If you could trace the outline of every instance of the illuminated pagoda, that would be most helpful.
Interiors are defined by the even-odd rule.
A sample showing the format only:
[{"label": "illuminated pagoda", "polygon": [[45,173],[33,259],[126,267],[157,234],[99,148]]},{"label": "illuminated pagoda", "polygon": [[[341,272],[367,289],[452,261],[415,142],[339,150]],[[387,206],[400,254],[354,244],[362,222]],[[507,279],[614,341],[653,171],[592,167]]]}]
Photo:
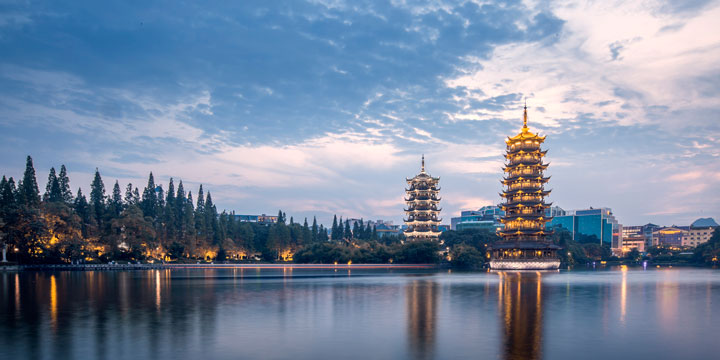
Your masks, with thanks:
[{"label": "illuminated pagoda", "polygon": [[546,137],[530,132],[527,126],[527,106],[524,106],[523,126],[519,134],[506,140],[507,148],[505,156],[507,162],[503,170],[507,174],[501,182],[505,187],[501,196],[505,201],[499,205],[506,215],[500,220],[505,226],[497,233],[503,238],[489,249],[490,263],[491,269],[514,269],[518,270],[529,269],[557,269],[561,265],[556,252],[561,248],[545,238],[550,233],[544,225],[552,219],[544,213],[551,203],[545,203],[544,199],[551,192],[543,188],[550,178],[543,175],[548,165],[542,161],[547,151],[540,148]]},{"label": "illuminated pagoda", "polygon": [[425,171],[425,163],[423,154],[421,173],[410,179],[405,179],[409,186],[406,190],[406,207],[405,212],[407,217],[404,221],[408,228],[403,232],[409,241],[424,240],[437,240],[441,232],[438,228],[442,220],[438,217],[441,210],[438,206],[440,199],[438,195],[440,188],[438,187],[439,177],[433,177]]}]

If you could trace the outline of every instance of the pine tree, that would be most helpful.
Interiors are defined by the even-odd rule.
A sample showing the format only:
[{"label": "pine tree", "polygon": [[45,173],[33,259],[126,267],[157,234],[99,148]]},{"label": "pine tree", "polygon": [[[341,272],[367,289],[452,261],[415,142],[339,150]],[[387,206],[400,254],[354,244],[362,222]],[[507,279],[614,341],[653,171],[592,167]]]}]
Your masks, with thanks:
[{"label": "pine tree", "polygon": [[333,240],[335,240],[339,239],[337,235],[339,231],[338,230],[338,221],[336,213],[333,218],[333,221],[331,231],[331,235]]},{"label": "pine tree", "polygon": [[58,176],[58,180],[60,191],[63,201],[68,204],[72,204],[74,199],[72,193],[70,189],[69,179],[67,173],[64,163],[61,167],[60,172]]},{"label": "pine tree", "polygon": [[148,183],[146,187],[143,192],[141,206],[144,215],[153,218],[151,219],[156,219],[157,213],[157,206],[158,202],[156,190],[156,186],[154,180],[153,174],[151,172],[148,179]]},{"label": "pine tree", "polygon": [[289,224],[292,226],[294,223],[293,217],[291,215]]},{"label": "pine tree", "polygon": [[22,202],[25,205],[29,208],[37,208],[40,203],[40,199],[39,190],[32,158],[27,155],[26,166],[22,182],[18,185],[18,197]]},{"label": "pine tree", "polygon": [[313,242],[317,242],[319,237],[318,231],[319,231],[318,225],[317,222],[315,215],[313,218],[313,222],[311,230],[311,241]]},{"label": "pine tree", "polygon": [[45,192],[42,198],[44,202],[54,202],[60,200],[60,188],[54,167],[52,167],[49,172],[48,179]]},{"label": "pine tree", "polygon": [[302,231],[302,245],[305,245],[310,243],[312,239],[312,234],[308,224],[307,218],[305,218],[304,221]]},{"label": "pine tree", "polygon": [[372,231],[373,231],[370,224],[370,221],[368,221],[364,232],[365,240],[370,240],[372,236]]},{"label": "pine tree", "polygon": [[284,225],[285,221],[284,216],[282,211],[280,210],[279,210],[277,218],[277,223],[283,223]]},{"label": "pine tree", "polygon": [[109,202],[109,210],[112,217],[115,218],[119,217],[123,209],[123,204],[121,192],[119,183],[117,179],[113,187],[112,195]]},{"label": "pine tree", "polygon": [[87,237],[88,233],[88,226],[91,221],[91,213],[89,205],[86,198],[82,193],[81,189],[79,187],[77,194],[77,196],[74,202],[74,207],[76,214],[80,217],[81,221],[81,230],[83,237]]},{"label": "pine tree", "polygon": [[345,223],[344,238],[347,239],[351,239],[352,237],[351,226],[350,228],[349,220],[346,220]]},{"label": "pine tree", "polygon": [[138,205],[133,203],[133,187],[131,182],[127,184],[125,193],[124,202],[126,206],[134,205]]},{"label": "pine tree", "polygon": [[165,207],[163,211],[166,238],[171,241],[175,239],[177,231],[177,217],[178,213],[177,208],[175,197],[175,192],[173,180],[174,179],[170,178],[167,194],[165,201]]},{"label": "pine tree", "polygon": [[94,179],[91,185],[90,202],[91,210],[95,220],[99,226],[102,224],[103,218],[105,211],[105,188],[99,172],[97,168],[96,169]]},{"label": "pine tree", "polygon": [[206,218],[205,211],[205,200],[202,183],[199,188],[197,202],[195,210],[195,216],[194,218],[196,231],[199,236],[204,237],[206,236],[207,228]]},{"label": "pine tree", "polygon": [[219,237],[219,232],[218,215],[217,210],[212,201],[210,192],[208,192],[206,198],[205,205],[206,227],[207,239],[212,241],[215,244],[220,244],[221,240]]}]

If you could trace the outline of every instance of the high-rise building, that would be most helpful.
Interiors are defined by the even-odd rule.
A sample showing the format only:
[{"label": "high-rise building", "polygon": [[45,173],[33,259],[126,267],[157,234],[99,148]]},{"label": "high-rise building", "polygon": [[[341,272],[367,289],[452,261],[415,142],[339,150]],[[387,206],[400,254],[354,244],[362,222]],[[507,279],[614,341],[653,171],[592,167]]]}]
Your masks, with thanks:
[{"label": "high-rise building", "polygon": [[476,211],[462,211],[460,217],[451,218],[451,229],[454,230],[460,231],[468,229],[475,229],[479,228],[491,230],[493,232],[500,230],[505,226],[499,221],[505,214],[505,212],[497,206],[485,206]]},{"label": "high-rise building", "polygon": [[[660,228],[660,226],[651,223],[637,226],[622,226],[622,251],[626,252],[636,247],[639,251],[643,252],[653,245],[652,238],[653,240],[653,232]],[[638,241],[643,241],[644,243],[641,247]]]},{"label": "high-rise building", "polygon": [[407,217],[404,221],[407,227],[404,232],[407,239],[411,241],[420,240],[437,240],[441,232],[439,227],[441,220],[438,216],[441,210],[438,206],[440,199],[438,195],[440,188],[438,187],[439,177],[433,177],[428,174],[425,169],[424,154],[422,158],[421,172],[414,177],[406,180],[408,186],[405,201],[407,207],[405,211]]},{"label": "high-rise building", "polygon": [[501,196],[506,200],[499,206],[506,214],[501,220],[505,227],[497,232],[503,239],[490,248],[490,265],[492,269],[557,269],[560,264],[557,254],[559,247],[546,240],[546,236],[552,231],[546,228],[546,223],[551,220],[546,215],[546,209],[551,206],[543,200],[551,192],[543,188],[550,178],[543,175],[548,165],[542,160],[548,150],[542,150],[541,145],[546,138],[530,132],[527,126],[527,109],[525,105],[523,117],[523,126],[520,133],[506,140],[506,164],[503,170],[506,174],[502,182],[505,187]]},{"label": "high-rise building", "polygon": [[620,249],[622,246],[622,241],[623,233],[622,228],[613,214],[611,208],[591,208],[587,209],[567,211],[565,216],[555,216],[550,223],[550,227],[559,227],[563,228],[571,233],[574,241],[581,242],[587,242],[596,241],[600,244],[605,244],[610,245],[612,249]]}]

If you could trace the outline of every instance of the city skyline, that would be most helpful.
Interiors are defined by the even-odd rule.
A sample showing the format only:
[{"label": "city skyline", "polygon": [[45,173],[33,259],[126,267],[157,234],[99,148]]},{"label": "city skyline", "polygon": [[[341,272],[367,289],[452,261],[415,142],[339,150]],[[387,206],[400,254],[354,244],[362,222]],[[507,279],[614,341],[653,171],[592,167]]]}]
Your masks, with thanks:
[{"label": "city skyline", "polygon": [[720,36],[712,29],[720,10],[718,1],[700,1],[682,7],[666,1],[637,4],[487,4],[481,7],[468,2],[421,5],[371,3],[361,8],[339,1],[279,4],[235,4],[233,8],[178,6],[171,11],[117,4],[109,12],[106,4],[74,3],[59,9],[52,4],[11,5],[0,21],[0,48],[6,56],[0,64],[1,172],[19,179],[28,154],[33,157],[42,189],[50,166],[67,165],[74,194],[79,186],[87,194],[94,170],[98,166],[108,189],[117,178],[123,188],[129,181],[142,189],[151,170],[159,184],[181,179],[194,193],[201,182],[221,209],[274,215],[278,208],[301,219],[315,215],[327,225],[334,214],[355,218],[402,220],[404,178],[416,173],[423,152],[430,172],[441,177],[445,221],[462,211],[500,203],[504,135],[516,132],[522,124],[522,98],[528,98],[529,125],[548,138],[553,203],[567,209],[610,207],[622,224],[688,224],[700,217],[720,217],[720,126],[717,121],[720,105],[717,64],[720,57]]}]

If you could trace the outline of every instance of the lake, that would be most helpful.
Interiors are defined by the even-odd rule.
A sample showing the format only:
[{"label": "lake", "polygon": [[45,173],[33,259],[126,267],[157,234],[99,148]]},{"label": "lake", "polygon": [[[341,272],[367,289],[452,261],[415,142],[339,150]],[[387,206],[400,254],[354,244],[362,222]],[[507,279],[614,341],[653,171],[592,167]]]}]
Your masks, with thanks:
[{"label": "lake", "polygon": [[431,270],[244,269],[184,269],[137,271],[0,272],[0,358],[7,359],[464,359],[705,359],[720,357],[720,271],[711,269],[643,268],[548,272],[465,273]]}]

